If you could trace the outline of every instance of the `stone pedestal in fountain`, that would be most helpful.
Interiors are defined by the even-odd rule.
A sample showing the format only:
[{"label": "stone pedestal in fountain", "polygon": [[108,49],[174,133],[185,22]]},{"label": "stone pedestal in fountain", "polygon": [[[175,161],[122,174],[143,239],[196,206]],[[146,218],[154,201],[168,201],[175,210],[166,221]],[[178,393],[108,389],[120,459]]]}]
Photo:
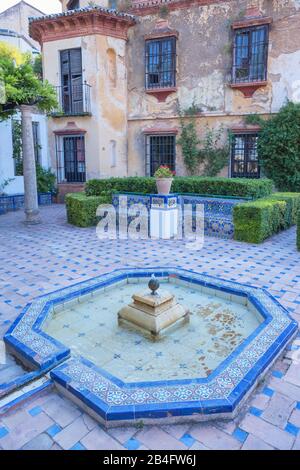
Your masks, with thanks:
[{"label": "stone pedestal in fountain", "polygon": [[151,238],[168,239],[173,238],[177,236],[178,226],[178,196],[170,194],[172,195],[156,195],[150,196],[150,234]]},{"label": "stone pedestal in fountain", "polygon": [[[189,321],[189,310],[177,302],[174,295],[165,291],[161,291],[160,294],[156,293],[157,287],[153,289],[155,281],[157,286],[159,286],[158,282],[152,278],[149,283],[150,290],[151,288],[153,293],[142,292],[132,296],[133,302],[127,306],[123,307],[118,314],[119,323],[125,322],[134,326],[138,327],[154,336],[158,336],[165,329],[181,321]],[[150,287],[152,282],[152,287]]]}]

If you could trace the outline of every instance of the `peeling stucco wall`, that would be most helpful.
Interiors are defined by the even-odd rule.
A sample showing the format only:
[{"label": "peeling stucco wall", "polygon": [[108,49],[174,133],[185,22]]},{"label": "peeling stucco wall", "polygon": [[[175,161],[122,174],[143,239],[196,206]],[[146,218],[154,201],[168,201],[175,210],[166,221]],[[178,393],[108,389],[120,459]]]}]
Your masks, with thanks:
[{"label": "peeling stucco wall", "polygon": [[[43,53],[44,72],[49,82],[56,86],[60,86],[60,51],[78,47],[82,48],[83,78],[91,87],[91,116],[79,117],[62,117],[49,119],[49,137],[51,158],[53,167],[56,167],[55,131],[63,130],[69,122],[75,122],[78,128],[86,130],[85,147],[87,174],[87,178],[115,176],[125,176],[127,172],[127,78],[125,63],[125,52],[126,44],[123,39],[111,38],[99,35],[89,36],[50,42],[44,44]],[[108,57],[114,50],[116,62],[114,66],[115,82],[112,83],[110,62]],[[116,141],[117,162],[112,162],[111,147],[111,141]]]},{"label": "peeling stucco wall", "polygon": [[[169,95],[165,102],[161,103],[153,96],[144,93],[144,36],[154,30],[159,14],[139,17],[138,25],[130,30],[128,46],[128,69],[129,103],[128,108],[129,130],[129,174],[143,174],[145,167],[145,145],[141,133],[143,128],[158,126],[180,127],[177,109],[179,104],[181,109],[187,109],[194,103],[202,109],[202,115],[195,118],[199,136],[203,136],[206,121],[210,127],[217,128],[222,125],[226,129],[243,124],[245,115],[251,113],[267,114],[277,112],[287,99],[296,101],[300,99],[300,0],[276,0],[233,1],[203,6],[196,5],[169,12],[166,18],[170,28],[178,31],[179,35],[177,43],[177,92]],[[270,29],[268,68],[268,83],[266,87],[260,88],[255,92],[252,98],[245,98],[241,92],[230,88],[232,56],[232,38],[231,23],[243,17],[248,6],[257,6],[264,16],[270,16],[274,19]],[[180,175],[185,173],[179,146],[177,146],[177,170]],[[224,143],[227,137],[224,131]]]},{"label": "peeling stucco wall", "polygon": [[[59,50],[81,46],[83,53],[84,77],[91,86],[92,117],[50,119],[49,129],[52,160],[55,168],[55,145],[53,132],[65,127],[69,121],[75,121],[78,127],[86,129],[86,148],[87,178],[145,174],[145,138],[142,130],[149,128],[179,128],[178,103],[183,111],[195,103],[202,111],[198,116],[194,117],[199,137],[204,136],[206,126],[217,129],[224,127],[223,142],[227,140],[227,130],[244,123],[245,114],[259,113],[266,117],[271,113],[276,113],[287,99],[300,102],[300,0],[229,0],[205,5],[194,4],[169,11],[166,18],[170,28],[178,31],[177,50],[177,92],[170,94],[164,102],[158,102],[156,97],[145,93],[144,36],[152,32],[162,13],[159,9],[154,13],[138,16],[136,26],[129,29],[127,43],[123,40],[97,35],[60,40],[44,44],[45,77],[53,84],[59,85]],[[241,19],[250,6],[258,8],[262,14],[274,18],[270,28],[267,86],[258,89],[251,98],[245,98],[241,91],[230,88],[232,57],[232,22]],[[177,147],[176,165],[178,174],[186,174],[179,144]],[[99,0],[96,4],[107,6],[108,0]],[[81,7],[87,6],[88,1],[81,0]],[[67,0],[63,0],[62,4],[65,10]],[[227,167],[221,173],[227,176]]]}]

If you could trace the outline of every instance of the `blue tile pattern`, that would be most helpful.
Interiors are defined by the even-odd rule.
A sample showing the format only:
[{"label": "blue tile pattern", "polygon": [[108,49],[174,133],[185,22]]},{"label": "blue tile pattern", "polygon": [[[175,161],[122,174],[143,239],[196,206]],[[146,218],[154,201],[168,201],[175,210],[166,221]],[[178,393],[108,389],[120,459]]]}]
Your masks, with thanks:
[{"label": "blue tile pattern", "polygon": [[36,416],[42,412],[42,411],[41,407],[37,406],[33,408],[28,411],[29,413],[32,417]]},{"label": "blue tile pattern", "polygon": [[62,429],[58,424],[54,424],[46,431],[49,436],[52,437],[53,437],[61,431]]},{"label": "blue tile pattern", "polygon": [[196,439],[194,438],[189,434],[184,434],[180,439],[180,441],[188,447],[190,447],[195,443]]},{"label": "blue tile pattern", "polygon": [[297,436],[299,432],[300,428],[291,423],[287,423],[286,428],[285,426],[285,431],[295,436]]},{"label": "blue tile pattern", "polygon": [[265,320],[209,377],[190,380],[174,380],[163,383],[145,382],[141,384],[125,383],[81,357],[73,357],[51,372],[51,377],[95,411],[105,420],[130,420],[151,417],[160,418],[179,415],[231,413],[264,370],[282,350],[297,330],[297,323],[290,318],[286,310],[266,290],[181,269],[155,268],[140,269],[134,268],[116,270],[40,297],[27,306],[11,327],[4,338],[11,348],[16,350],[34,365],[44,369],[51,368],[70,355],[70,351],[57,341],[43,333],[40,328],[43,322],[57,304],[66,302],[124,279],[148,277],[153,273],[158,277],[174,277],[200,285],[214,288],[227,293],[246,297],[258,310]]},{"label": "blue tile pattern", "polygon": [[0,439],[4,437],[8,434],[9,434],[9,431],[4,427],[0,427]]},{"label": "blue tile pattern", "polygon": [[[5,213],[9,211],[14,211],[19,209],[24,208],[24,194],[16,194],[14,195],[0,195],[0,215]],[[41,205],[48,205],[52,204],[52,194],[50,193],[39,193],[38,196],[38,204]]]},{"label": "blue tile pattern", "polygon": [[40,326],[55,305],[75,298],[123,279],[134,277],[149,277],[153,272],[159,277],[171,276],[236,295],[247,296],[250,302],[254,304],[265,320],[255,332],[235,350],[233,354],[207,378],[194,380],[181,380],[162,383],[125,384],[85,359],[75,357],[52,371],[51,377],[90,406],[106,420],[119,419],[139,419],[143,417],[165,417],[169,415],[188,415],[194,413],[212,414],[221,413],[231,413],[265,368],[280,352],[297,330],[297,324],[289,316],[286,310],[265,290],[180,269],[148,268],[147,271],[140,269],[121,269],[71,286],[37,298],[33,303],[27,306],[5,336],[5,341],[34,365],[44,369],[51,368],[69,355],[70,351],[58,342],[41,331]]},{"label": "blue tile pattern", "polygon": [[261,416],[261,415],[263,411],[255,407],[250,407],[249,412],[251,414],[258,417]]},{"label": "blue tile pattern", "polygon": [[234,432],[233,431],[232,436],[238,440],[239,441],[243,443],[247,438],[249,434],[245,431],[239,428],[236,428]]},{"label": "blue tile pattern", "polygon": [[[177,197],[179,209],[182,211],[191,211],[193,223],[193,230],[196,231],[196,209],[197,205],[202,204],[204,207],[204,231],[205,235],[228,239],[233,238],[234,230],[232,215],[234,206],[245,201],[245,199],[232,198],[211,197],[195,195],[185,195],[175,194],[167,197]],[[142,204],[146,206],[148,213],[150,209],[151,200],[158,199],[156,195],[148,195],[129,193],[122,194],[114,194],[112,198],[112,202],[118,213],[120,205],[119,200],[121,196],[127,196],[127,209],[129,209],[135,204]],[[132,216],[128,218],[128,225],[130,224],[134,217]],[[123,199],[121,206],[122,208]]]},{"label": "blue tile pattern", "polygon": [[74,446],[69,449],[70,450],[75,451],[86,450],[86,448],[79,442],[77,442]]}]

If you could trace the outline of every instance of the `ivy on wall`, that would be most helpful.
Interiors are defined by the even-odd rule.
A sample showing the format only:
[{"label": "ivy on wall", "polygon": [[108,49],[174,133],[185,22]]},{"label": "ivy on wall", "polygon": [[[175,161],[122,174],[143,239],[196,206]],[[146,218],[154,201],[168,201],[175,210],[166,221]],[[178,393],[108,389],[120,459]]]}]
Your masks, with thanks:
[{"label": "ivy on wall", "polygon": [[[202,140],[198,136],[194,117],[202,111],[194,102],[191,107],[184,111],[179,110],[181,129],[181,134],[177,142],[181,146],[184,163],[188,171],[192,175],[199,173],[199,166],[203,164],[203,168],[201,172],[203,176],[217,176],[221,170],[225,167],[228,162],[230,145],[229,147],[229,140],[225,145],[221,145],[224,128],[222,125],[217,129],[210,129],[207,125]],[[191,119],[186,119],[188,117]]]}]

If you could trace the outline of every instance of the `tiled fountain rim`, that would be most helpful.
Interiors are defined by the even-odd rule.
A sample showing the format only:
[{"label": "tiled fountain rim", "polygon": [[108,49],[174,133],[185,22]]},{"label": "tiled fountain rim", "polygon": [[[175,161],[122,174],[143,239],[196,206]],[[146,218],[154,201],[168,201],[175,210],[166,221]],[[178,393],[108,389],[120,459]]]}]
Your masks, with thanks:
[{"label": "tiled fountain rim", "polygon": [[297,323],[289,317],[288,312],[266,290],[251,286],[196,273],[188,270],[176,268],[133,268],[116,270],[36,298],[32,303],[28,305],[10,328],[4,338],[10,349],[32,366],[42,371],[51,369],[70,356],[70,350],[62,344],[41,331],[41,325],[55,304],[63,303],[124,279],[135,277],[148,277],[153,273],[160,277],[174,276],[184,280],[239,296],[247,296],[264,318],[264,322],[207,378],[175,380],[162,382],[125,383],[81,357],[75,357],[56,368],[51,373],[52,378],[74,396],[93,410],[104,420],[126,420],[152,417],[157,418],[182,415],[232,413],[242,398],[252,387],[262,373],[280,352],[297,330]]}]

